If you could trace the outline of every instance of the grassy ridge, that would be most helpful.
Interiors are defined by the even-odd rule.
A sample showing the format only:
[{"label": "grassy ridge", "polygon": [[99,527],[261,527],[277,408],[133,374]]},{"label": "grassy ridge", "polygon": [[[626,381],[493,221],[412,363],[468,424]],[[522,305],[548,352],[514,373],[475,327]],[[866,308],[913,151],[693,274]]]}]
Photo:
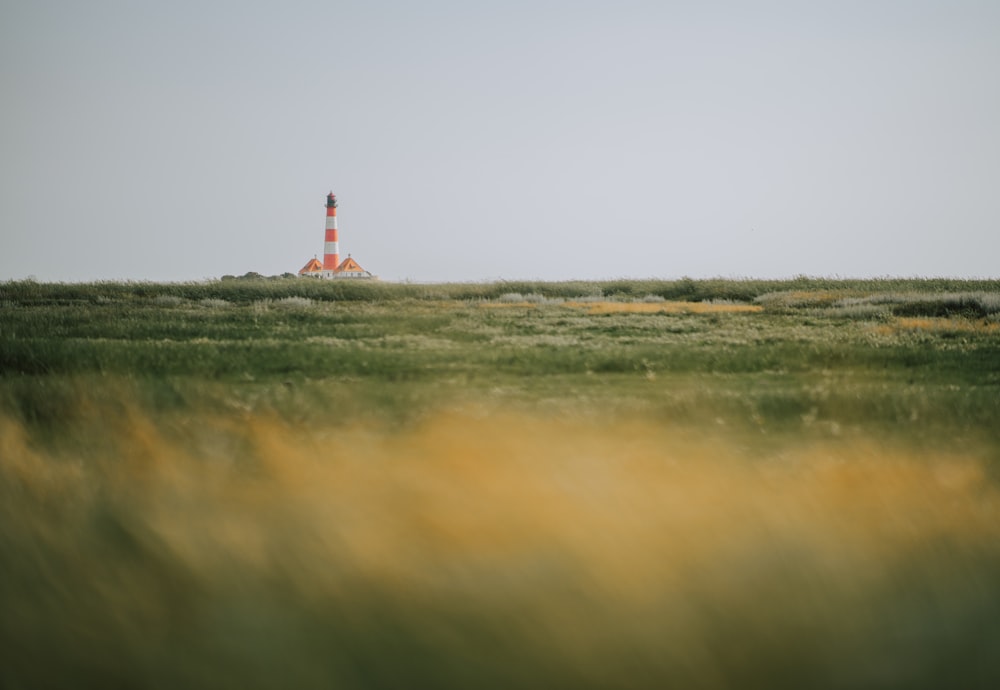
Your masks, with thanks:
[{"label": "grassy ridge", "polygon": [[548,298],[572,298],[595,295],[616,298],[639,298],[651,294],[670,300],[702,301],[723,299],[749,301],[770,293],[831,291],[851,296],[893,293],[913,293],[1000,292],[1000,280],[879,278],[875,279],[839,279],[800,277],[791,280],[711,279],[578,281],[547,282],[541,281],[509,281],[482,283],[419,284],[372,281],[324,281],[290,278],[217,280],[187,283],[102,282],[92,283],[40,283],[32,281],[11,281],[0,285],[0,300],[26,304],[67,304],[96,303],[108,300],[143,300],[160,297],[172,297],[188,300],[226,300],[240,305],[261,300],[301,297],[324,301],[394,301],[410,299],[425,300],[493,300],[512,293],[541,295]]},{"label": "grassy ridge", "polygon": [[0,631],[0,686],[585,688],[624,687],[997,687],[1000,676],[1000,360],[1000,285],[997,281],[803,280],[788,281],[640,281],[415,285],[287,280],[230,280],[197,284],[0,285]]},{"label": "grassy ridge", "polygon": [[[163,295],[175,286],[117,286],[118,296],[73,303],[64,291],[75,286],[34,286],[42,292],[32,297],[5,286],[0,314],[0,370],[11,407],[26,405],[38,380],[83,375],[116,376],[142,380],[147,387],[215,389],[214,398],[236,394],[270,399],[281,392],[309,391],[309,401],[350,387],[355,397],[376,405],[367,413],[398,419],[452,399],[498,399],[531,404],[540,397],[565,406],[580,400],[602,401],[601,413],[630,415],[642,410],[662,416],[716,419],[764,428],[795,427],[804,414],[844,426],[927,436],[951,428],[977,429],[988,435],[1000,426],[996,392],[1000,382],[999,293],[971,292],[974,286],[912,281],[860,299],[855,282],[804,292],[798,282],[756,297],[757,313],[729,300],[717,300],[698,312],[645,295],[638,300],[592,297],[606,286],[584,285],[571,300],[542,296],[542,292],[500,293],[496,300],[396,297],[363,301],[322,301],[299,295],[243,301]],[[383,297],[414,286],[365,283],[356,289],[381,291]],[[282,284],[290,290],[315,287],[312,281],[255,281]],[[426,404],[416,406],[398,392],[404,387]],[[421,286],[426,291],[465,289],[461,286]],[[940,287],[965,288],[962,292],[933,292]],[[480,286],[485,293],[509,287]],[[971,313],[970,303],[988,314]],[[740,281],[714,295],[735,290]]]}]

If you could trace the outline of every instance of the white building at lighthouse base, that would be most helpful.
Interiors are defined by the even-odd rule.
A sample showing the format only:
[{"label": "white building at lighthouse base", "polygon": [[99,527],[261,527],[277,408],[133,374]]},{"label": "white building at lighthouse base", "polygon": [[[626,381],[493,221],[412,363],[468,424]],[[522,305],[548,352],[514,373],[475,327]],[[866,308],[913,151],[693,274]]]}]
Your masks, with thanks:
[{"label": "white building at lighthouse base", "polygon": [[322,264],[315,256],[297,273],[301,277],[306,277],[322,279],[378,279],[372,273],[362,268],[349,254],[335,270],[324,270]]}]

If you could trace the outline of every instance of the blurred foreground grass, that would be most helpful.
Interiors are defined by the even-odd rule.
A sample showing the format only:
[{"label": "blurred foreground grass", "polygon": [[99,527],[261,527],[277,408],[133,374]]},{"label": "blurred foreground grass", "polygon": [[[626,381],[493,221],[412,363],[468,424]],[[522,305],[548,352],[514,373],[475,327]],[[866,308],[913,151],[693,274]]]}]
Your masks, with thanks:
[{"label": "blurred foreground grass", "polygon": [[692,687],[996,687],[1000,680],[1000,350],[992,291],[949,283],[945,292],[918,281],[869,294],[854,285],[775,286],[740,303],[724,296],[747,286],[733,285],[701,302],[679,303],[635,285],[610,298],[585,284],[575,295],[545,296],[540,288],[466,299],[441,298],[455,287],[427,288],[428,296],[330,301],[296,293],[247,301],[173,295],[170,286],[99,286],[112,297],[73,302],[55,286],[0,285],[0,687]]}]

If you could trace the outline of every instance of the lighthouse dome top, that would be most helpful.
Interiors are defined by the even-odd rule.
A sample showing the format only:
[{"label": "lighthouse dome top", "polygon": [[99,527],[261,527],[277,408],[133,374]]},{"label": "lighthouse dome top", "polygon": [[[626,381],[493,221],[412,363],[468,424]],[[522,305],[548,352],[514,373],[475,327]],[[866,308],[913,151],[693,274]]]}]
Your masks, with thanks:
[{"label": "lighthouse dome top", "polygon": [[332,191],[328,194],[326,205],[329,208],[337,208],[337,202],[336,197]]}]

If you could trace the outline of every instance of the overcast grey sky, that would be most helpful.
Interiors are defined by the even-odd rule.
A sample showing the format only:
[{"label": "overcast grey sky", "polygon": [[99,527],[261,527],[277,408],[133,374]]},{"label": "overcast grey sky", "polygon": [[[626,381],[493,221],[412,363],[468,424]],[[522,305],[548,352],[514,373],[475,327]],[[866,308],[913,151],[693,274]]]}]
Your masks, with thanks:
[{"label": "overcast grey sky", "polygon": [[384,279],[428,281],[644,277],[932,276],[999,277],[1000,266],[1000,3],[995,0],[836,0],[768,1],[564,0],[282,1],[0,0],[0,280],[191,280],[256,271],[267,275],[297,270],[323,247],[325,194],[338,194],[341,250]]}]

